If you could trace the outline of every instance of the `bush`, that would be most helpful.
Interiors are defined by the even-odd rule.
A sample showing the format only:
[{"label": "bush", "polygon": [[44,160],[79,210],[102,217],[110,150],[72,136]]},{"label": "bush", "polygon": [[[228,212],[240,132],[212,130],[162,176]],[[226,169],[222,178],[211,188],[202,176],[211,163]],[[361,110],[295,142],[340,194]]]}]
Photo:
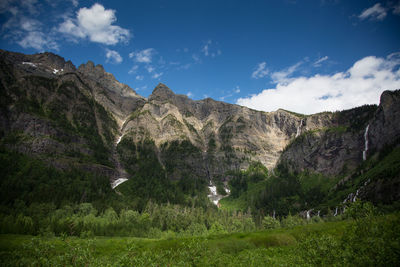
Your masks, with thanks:
[{"label": "bush", "polygon": [[280,224],[279,220],[276,219],[270,216],[265,216],[262,221],[262,225],[264,229],[273,229],[280,228],[281,225]]},{"label": "bush", "polygon": [[289,212],[289,215],[283,219],[282,219],[281,223],[282,227],[289,228],[295,227],[296,226],[305,224],[305,221],[303,219],[296,215],[297,216],[292,216]]}]

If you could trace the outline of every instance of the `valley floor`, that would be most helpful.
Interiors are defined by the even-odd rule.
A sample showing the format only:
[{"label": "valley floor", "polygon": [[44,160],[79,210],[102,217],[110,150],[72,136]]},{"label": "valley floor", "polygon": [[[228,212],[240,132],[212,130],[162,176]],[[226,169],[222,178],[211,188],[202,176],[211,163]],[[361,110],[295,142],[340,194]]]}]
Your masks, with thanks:
[{"label": "valley floor", "polygon": [[146,239],[127,237],[97,237],[89,239],[70,237],[36,237],[24,235],[0,235],[0,266],[7,266],[328,266],[394,266],[399,263],[400,239],[400,215],[398,213],[383,216],[365,217],[361,219],[316,223],[294,227],[289,229],[285,228],[255,232],[172,239]]}]

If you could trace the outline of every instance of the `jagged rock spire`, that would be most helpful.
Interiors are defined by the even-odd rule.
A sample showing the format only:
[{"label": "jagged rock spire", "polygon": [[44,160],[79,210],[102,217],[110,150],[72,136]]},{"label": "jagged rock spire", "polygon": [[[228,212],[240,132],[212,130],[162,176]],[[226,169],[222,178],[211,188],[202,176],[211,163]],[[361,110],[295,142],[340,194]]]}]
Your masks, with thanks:
[{"label": "jagged rock spire", "polygon": [[165,100],[170,99],[170,98],[175,96],[174,92],[170,89],[164,84],[163,83],[159,83],[154,89],[152,93],[149,98],[149,100]]}]

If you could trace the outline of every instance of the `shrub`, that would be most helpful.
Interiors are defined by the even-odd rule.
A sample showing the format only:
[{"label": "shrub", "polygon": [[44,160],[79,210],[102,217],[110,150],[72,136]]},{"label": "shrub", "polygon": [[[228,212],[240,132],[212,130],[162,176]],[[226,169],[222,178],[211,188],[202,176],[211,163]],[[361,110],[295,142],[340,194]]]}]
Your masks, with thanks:
[{"label": "shrub", "polygon": [[264,229],[273,229],[280,228],[280,221],[270,216],[265,216],[262,221],[262,225]]}]

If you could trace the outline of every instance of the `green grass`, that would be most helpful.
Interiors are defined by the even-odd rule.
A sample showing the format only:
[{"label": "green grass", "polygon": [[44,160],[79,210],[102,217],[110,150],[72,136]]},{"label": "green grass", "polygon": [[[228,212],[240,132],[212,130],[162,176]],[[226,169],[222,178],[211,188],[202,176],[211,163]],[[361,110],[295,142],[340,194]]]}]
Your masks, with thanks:
[{"label": "green grass", "polygon": [[302,225],[291,228],[244,233],[212,235],[205,237],[190,237],[174,239],[147,239],[120,237],[97,237],[90,239],[82,239],[74,237],[38,237],[15,235],[0,235],[0,266],[7,266],[393,266],[400,261],[398,253],[400,246],[399,238],[400,232],[399,213],[382,216],[368,215],[360,219]]},{"label": "green grass", "polygon": [[310,236],[329,235],[336,239],[340,239],[346,228],[355,223],[351,221],[334,222],[311,224],[295,227],[291,229],[280,229],[254,232],[217,235],[212,235],[205,237],[196,237],[172,239],[148,239],[125,237],[97,237],[90,239],[82,239],[74,237],[36,237],[25,235],[0,235],[0,266],[7,266],[103,266],[195,266],[260,266],[271,265],[290,266],[294,264],[302,265],[301,258],[298,254],[299,244]]}]

